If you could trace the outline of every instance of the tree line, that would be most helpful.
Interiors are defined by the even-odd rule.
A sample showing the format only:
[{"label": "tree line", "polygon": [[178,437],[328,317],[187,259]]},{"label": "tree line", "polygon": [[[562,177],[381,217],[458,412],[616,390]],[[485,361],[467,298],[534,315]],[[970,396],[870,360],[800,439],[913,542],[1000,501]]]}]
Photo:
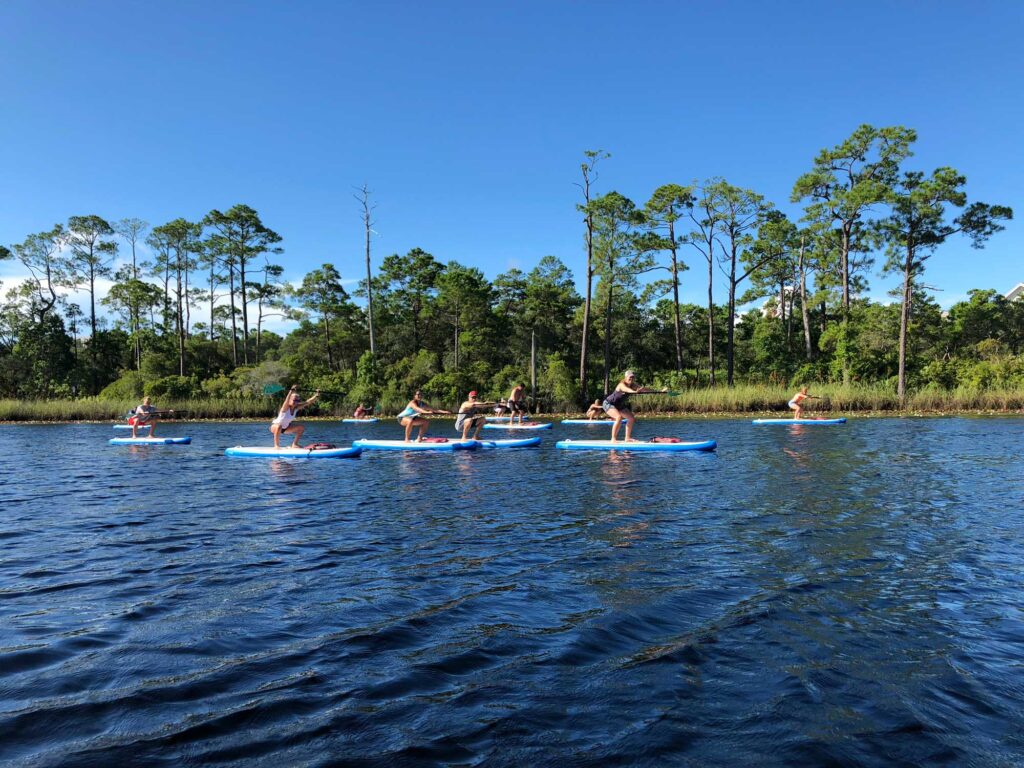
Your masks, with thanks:
[{"label": "tree line", "polygon": [[[1024,385],[1024,305],[980,289],[944,313],[921,282],[928,261],[944,242],[961,235],[978,249],[1013,216],[1008,207],[967,200],[965,176],[947,166],[928,173],[908,167],[916,134],[911,128],[862,126],[835,147],[823,149],[794,181],[790,202],[802,204],[802,215],[794,221],[762,195],[719,178],[686,184],[664,183],[640,204],[616,191],[599,191],[599,173],[612,157],[606,151],[586,151],[580,167],[578,211],[587,261],[579,283],[559,257],[546,255],[528,272],[512,268],[489,281],[478,268],[440,259],[420,248],[385,256],[374,271],[371,244],[374,204],[365,184],[355,196],[365,236],[364,273],[351,295],[337,266],[325,262],[293,286],[284,282],[284,240],[247,205],[211,211],[198,222],[180,218],[154,227],[136,217],[110,221],[96,215],[77,216],[0,250],[0,258],[19,261],[28,279],[6,291],[0,315],[0,396],[19,398],[156,395],[173,398],[259,396],[268,385],[294,382],[348,394],[350,400],[400,402],[417,386],[446,401],[480,387],[497,395],[517,381],[528,381],[537,399],[555,408],[582,403],[609,391],[619,370],[637,368],[652,382],[681,387],[824,381],[890,382],[902,401],[910,387]],[[874,268],[901,278],[892,303],[864,299]],[[707,301],[699,305],[680,301],[684,279],[706,291]],[[272,319],[295,321],[295,329],[283,336],[266,329]],[[69,288],[89,297],[85,308],[67,300]],[[720,280],[727,300],[713,301]]]}]

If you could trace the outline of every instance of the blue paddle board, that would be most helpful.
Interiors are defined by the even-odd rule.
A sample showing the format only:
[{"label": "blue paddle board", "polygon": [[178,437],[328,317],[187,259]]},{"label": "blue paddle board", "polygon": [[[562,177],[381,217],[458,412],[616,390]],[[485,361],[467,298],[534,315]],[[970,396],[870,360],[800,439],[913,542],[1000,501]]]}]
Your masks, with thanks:
[{"label": "blue paddle board", "polygon": [[113,438],[108,441],[112,445],[160,445],[187,444],[191,443],[191,437],[161,437],[139,437],[133,438],[129,437],[121,438]]},{"label": "blue paddle board", "polygon": [[451,440],[447,442],[421,442],[398,440],[376,439],[359,439],[352,444],[366,450],[430,451],[440,451],[471,450],[479,447],[479,442],[474,440],[461,441],[457,440]]},{"label": "blue paddle board", "polygon": [[225,449],[225,455],[233,457],[258,458],[318,459],[356,457],[360,455],[361,448],[354,446],[316,449],[312,448],[296,448],[286,447],[276,448],[272,446],[237,446]]},{"label": "blue paddle board", "polygon": [[483,429],[521,430],[529,430],[533,431],[547,429],[552,429],[553,423],[531,423],[515,424],[493,423],[487,423],[483,425]]},{"label": "blue paddle board", "polygon": [[829,425],[846,424],[847,418],[825,419],[805,419],[783,418],[775,419],[756,419],[751,422],[755,425]]},{"label": "blue paddle board", "polygon": [[480,447],[484,449],[498,449],[528,447],[539,445],[541,442],[541,437],[534,437],[530,438],[497,440],[479,440]]},{"label": "blue paddle board", "polygon": [[714,451],[718,443],[714,440],[672,443],[636,442],[630,442],[602,440],[564,440],[556,443],[556,448],[572,450],[606,450],[643,452],[644,451],[666,451],[670,452],[691,451]]}]

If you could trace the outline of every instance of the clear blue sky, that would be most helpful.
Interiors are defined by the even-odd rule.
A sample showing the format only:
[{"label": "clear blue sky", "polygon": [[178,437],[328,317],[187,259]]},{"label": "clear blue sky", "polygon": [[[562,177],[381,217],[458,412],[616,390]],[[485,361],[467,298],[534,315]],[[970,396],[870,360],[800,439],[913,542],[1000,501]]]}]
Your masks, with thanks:
[{"label": "clear blue sky", "polygon": [[[361,274],[362,231],[352,187],[368,182],[377,201],[375,258],[420,246],[438,257],[480,267],[491,277],[513,265],[529,269],[546,253],[561,257],[579,277],[583,258],[576,183],[583,150],[603,148],[613,155],[601,168],[597,192],[615,189],[642,204],[657,185],[716,176],[753,188],[796,217],[800,211],[787,202],[793,182],[820,148],[841,142],[859,123],[913,126],[919,135],[913,167],[952,165],[967,175],[970,198],[1011,205],[1019,217],[979,255],[960,241],[945,247],[931,260],[926,278],[946,306],[974,286],[1006,290],[1024,279],[1024,196],[1021,130],[1024,123],[1024,4],[1016,2],[543,2],[137,2],[6,0],[0,5],[0,243],[10,244],[76,214],[142,218],[154,224],[247,202],[284,238],[286,274],[292,279],[328,260],[350,279]],[[702,279],[695,259],[684,297],[701,302]],[[872,294],[881,297],[891,282],[872,277]],[[0,278],[16,275],[16,267],[4,265]]]}]

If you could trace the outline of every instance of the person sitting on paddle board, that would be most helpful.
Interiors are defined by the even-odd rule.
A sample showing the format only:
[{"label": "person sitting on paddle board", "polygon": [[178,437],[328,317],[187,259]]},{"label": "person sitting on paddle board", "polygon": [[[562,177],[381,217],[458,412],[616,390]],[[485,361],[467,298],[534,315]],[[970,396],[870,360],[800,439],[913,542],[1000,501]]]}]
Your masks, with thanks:
[{"label": "person sitting on paddle board", "polygon": [[603,416],[604,413],[601,400],[595,400],[593,404],[588,409],[586,413],[586,418],[589,420],[593,420],[598,419]]},{"label": "person sitting on paddle board", "polygon": [[366,408],[362,402],[361,402],[355,410],[353,414],[353,418],[358,419],[364,419],[372,416],[373,412],[373,408]]},{"label": "person sitting on paddle board", "polygon": [[793,419],[800,419],[802,416],[802,404],[805,399],[820,399],[819,397],[808,395],[808,386],[803,386],[793,397],[788,403],[788,407],[794,411]]},{"label": "person sitting on paddle board", "polygon": [[[486,422],[486,418],[479,410],[493,407],[496,403],[490,402],[480,402],[477,398],[478,394],[476,390],[469,392],[467,400],[460,405],[455,424],[455,430],[461,433],[463,442],[469,439],[476,440],[482,427]],[[472,438],[468,437],[470,429],[475,429]]]},{"label": "person sitting on paddle board", "polygon": [[294,385],[289,391],[279,411],[278,415],[272,422],[270,427],[274,440],[274,447],[279,449],[281,447],[279,443],[281,434],[288,432],[294,435],[291,448],[301,448],[299,441],[304,432],[304,425],[292,423],[299,411],[313,403],[320,397],[318,389],[311,398],[302,402],[297,389]]},{"label": "person sitting on paddle board", "polygon": [[508,410],[505,398],[501,398],[495,406],[494,405],[493,411],[496,416],[501,416]]},{"label": "person sitting on paddle board", "polygon": [[626,423],[625,442],[632,442],[632,431],[635,421],[635,417],[629,406],[629,395],[643,393],[669,392],[667,388],[659,390],[637,385],[635,373],[631,371],[626,371],[622,379],[611,393],[606,395],[602,404],[603,411],[614,419],[611,435],[611,442],[616,442],[619,428],[624,419]]},{"label": "person sitting on paddle board", "polygon": [[162,413],[173,413],[173,410],[163,411],[159,411],[151,403],[151,398],[147,396],[139,406],[137,406],[129,420],[132,430],[131,438],[137,438],[137,431],[139,427],[150,426],[149,437],[155,436],[155,429],[158,422],[157,414]]},{"label": "person sitting on paddle board", "polygon": [[520,426],[524,419],[524,415],[528,415],[528,410],[525,397],[525,384],[521,383],[515,386],[511,391],[508,398],[507,403],[510,415],[509,418],[509,425],[515,423],[517,414]]},{"label": "person sitting on paddle board", "polygon": [[420,442],[425,434],[429,421],[421,414],[450,414],[450,411],[434,409],[422,400],[422,390],[416,390],[413,397],[406,406],[397,416],[400,423],[405,429],[404,441],[409,443],[413,427],[419,427],[419,432],[415,442]]}]

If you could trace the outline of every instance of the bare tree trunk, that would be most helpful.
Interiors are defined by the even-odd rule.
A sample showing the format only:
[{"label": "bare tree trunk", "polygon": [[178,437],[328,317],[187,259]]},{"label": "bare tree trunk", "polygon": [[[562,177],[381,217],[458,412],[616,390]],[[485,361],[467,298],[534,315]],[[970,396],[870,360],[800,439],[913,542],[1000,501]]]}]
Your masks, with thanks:
[{"label": "bare tree trunk", "polygon": [[456,307],[456,312],[454,328],[454,349],[455,367],[457,371],[460,366],[460,346],[459,342],[460,328],[460,323],[458,307]]},{"label": "bare tree trunk", "polygon": [[179,365],[179,375],[183,377],[185,374],[185,361],[183,302],[183,289],[181,252],[177,252],[176,277],[176,327],[178,339]]},{"label": "bare tree trunk", "polygon": [[585,163],[582,167],[584,182],[583,186],[585,206],[587,211],[584,221],[586,225],[586,246],[587,250],[586,273],[586,287],[581,345],[579,373],[579,386],[581,402],[589,403],[587,362],[589,349],[590,321],[592,298],[593,261],[593,216],[589,209],[590,202],[590,179],[588,167]]},{"label": "bare tree trunk", "polygon": [[708,266],[708,350],[709,372],[709,387],[715,387],[715,360],[714,337],[714,322],[713,285],[713,238],[709,238],[707,258]]},{"label": "bare tree trunk", "polygon": [[238,363],[238,351],[236,317],[235,292],[234,281],[234,267],[233,263],[229,263],[229,282],[230,312],[232,343],[232,355],[233,365],[237,367]]},{"label": "bare tree trunk", "polygon": [[901,409],[905,406],[906,392],[906,368],[907,342],[912,295],[913,275],[913,261],[914,255],[913,246],[908,246],[905,261],[899,337],[898,364],[898,376],[897,393]]},{"label": "bare tree trunk", "polygon": [[185,322],[185,335],[190,336],[190,311],[189,274],[190,270],[189,253],[187,250],[185,253],[184,272],[184,300]]},{"label": "bare tree trunk", "polygon": [[210,318],[209,337],[211,342],[215,341],[215,260],[211,258],[211,263],[209,279],[210,297]]},{"label": "bare tree trunk", "polygon": [[812,336],[811,333],[810,312],[807,300],[806,275],[806,269],[804,257],[804,246],[802,240],[799,261],[799,286],[806,358],[808,362],[812,361],[814,356]]},{"label": "bare tree trunk", "polygon": [[371,238],[372,226],[371,213],[372,209],[369,205],[369,197],[370,191],[365,183],[361,189],[361,196],[356,196],[363,208],[363,218],[365,229],[365,254],[367,297],[367,313],[370,351],[375,357],[376,351],[373,312],[373,294],[371,264]]},{"label": "bare tree trunk", "polygon": [[843,334],[842,361],[843,383],[847,386],[850,382],[849,350],[850,314],[851,303],[850,290],[849,255],[850,241],[850,225],[844,224],[842,231],[842,243],[840,257],[841,261],[840,265],[842,274],[842,330]]},{"label": "bare tree trunk", "polygon": [[791,288],[788,298],[788,311],[786,315],[786,334],[787,350],[791,349],[793,322],[792,323],[796,298],[795,293]]},{"label": "bare tree trunk", "polygon": [[247,298],[245,276],[245,258],[239,259],[240,279],[241,304],[243,331],[242,345],[243,359],[244,364],[248,365],[249,361],[248,348],[249,334],[247,310]]},{"label": "bare tree trunk", "polygon": [[727,356],[727,386],[732,387],[734,383],[734,351],[735,329],[735,296],[737,284],[736,274],[737,250],[734,237],[730,249],[730,280],[728,298]]},{"label": "bare tree trunk", "polygon": [[683,352],[680,313],[677,248],[674,233],[674,222],[669,220],[669,238],[671,245],[671,266],[673,291],[674,329],[677,373],[683,373]]},{"label": "bare tree trunk", "polygon": [[335,370],[333,360],[333,356],[330,339],[329,320],[326,314],[323,315],[323,320],[325,332],[325,341],[328,360],[328,365],[330,370]]}]

